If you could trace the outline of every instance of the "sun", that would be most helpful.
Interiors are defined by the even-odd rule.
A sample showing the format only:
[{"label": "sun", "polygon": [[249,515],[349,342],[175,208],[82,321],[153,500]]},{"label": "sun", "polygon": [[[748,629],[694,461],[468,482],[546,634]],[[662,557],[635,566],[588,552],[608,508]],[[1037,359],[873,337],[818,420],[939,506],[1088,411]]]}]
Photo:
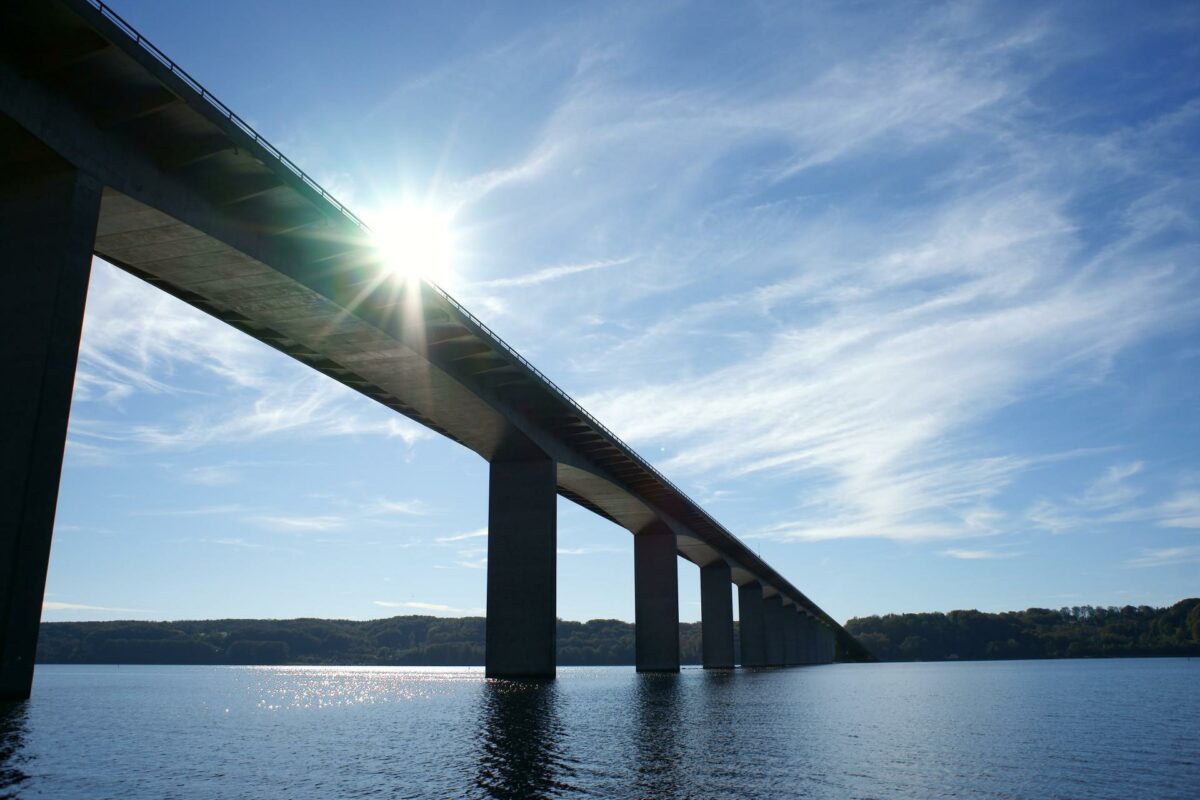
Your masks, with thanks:
[{"label": "sun", "polygon": [[381,258],[384,268],[390,275],[407,280],[423,279],[436,283],[443,283],[449,278],[454,258],[454,238],[451,214],[431,206],[411,204],[405,204],[391,207],[372,216],[371,225],[374,245]]}]

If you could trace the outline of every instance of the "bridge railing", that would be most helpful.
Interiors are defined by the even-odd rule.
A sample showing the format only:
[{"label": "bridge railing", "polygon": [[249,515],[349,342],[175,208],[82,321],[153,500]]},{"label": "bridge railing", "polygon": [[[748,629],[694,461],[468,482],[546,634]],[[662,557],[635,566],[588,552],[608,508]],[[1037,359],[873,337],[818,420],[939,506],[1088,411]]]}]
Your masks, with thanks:
[{"label": "bridge railing", "polygon": [[85,0],[102,15],[122,30],[126,35],[196,92],[219,113],[233,123],[271,156],[293,173],[320,196],[351,221],[363,229],[368,230],[364,222],[309,175],[207,89],[112,9],[100,0]]},{"label": "bridge railing", "polygon": [[[216,111],[235,125],[265,152],[298,177],[319,196],[369,236],[373,234],[368,225],[243,119],[145,37],[115,11],[100,0],[85,0],[94,8],[172,73],[183,81]],[[707,516],[702,507],[589,412],[578,402],[537,368],[451,295],[435,283],[424,279],[437,293],[475,325],[499,347],[527,369],[572,408],[588,423],[605,434],[640,466]],[[709,516],[710,520],[741,546],[746,546],[735,536]]]}]

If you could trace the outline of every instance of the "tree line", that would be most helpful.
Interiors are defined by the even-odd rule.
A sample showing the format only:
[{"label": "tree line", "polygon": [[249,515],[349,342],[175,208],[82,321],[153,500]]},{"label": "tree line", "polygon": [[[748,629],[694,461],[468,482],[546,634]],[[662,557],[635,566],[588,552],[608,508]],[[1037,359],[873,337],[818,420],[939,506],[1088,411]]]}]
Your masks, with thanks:
[{"label": "tree line", "polygon": [[1103,607],[1083,606],[1065,607],[1055,610],[1034,607],[1023,611],[990,613],[968,610],[934,613],[891,614],[850,619],[845,628],[881,661],[911,661],[1150,656],[1200,656],[1200,599],[1192,598],[1162,609],[1145,606]]},{"label": "tree line", "polygon": [[[38,663],[305,665],[479,666],[484,664],[484,618],[441,618],[429,616],[402,616],[368,621],[310,619],[153,622],[127,621],[42,623],[37,652]],[[895,614],[851,619],[845,627],[881,661],[908,661],[1127,656],[1200,656],[1200,599],[1186,599],[1168,608],[1079,606],[1054,610],[1035,608],[1015,612],[987,613],[972,610],[943,613]],[[602,620],[557,622],[558,663],[565,666],[634,664],[634,626],[626,621]],[[680,623],[681,663],[698,664],[701,659],[701,624]]]},{"label": "tree line", "polygon": [[[475,666],[484,664],[484,618],[440,618],[428,616],[404,616],[366,621],[310,619],[276,620],[219,620],[167,622],[112,621],[42,623],[36,656],[38,663],[304,665],[392,665],[415,666],[450,665]],[[634,663],[634,626],[624,621],[602,619],[585,622],[559,621],[556,627],[559,665],[628,665]],[[700,623],[680,623],[681,661],[686,664],[700,663]]]}]

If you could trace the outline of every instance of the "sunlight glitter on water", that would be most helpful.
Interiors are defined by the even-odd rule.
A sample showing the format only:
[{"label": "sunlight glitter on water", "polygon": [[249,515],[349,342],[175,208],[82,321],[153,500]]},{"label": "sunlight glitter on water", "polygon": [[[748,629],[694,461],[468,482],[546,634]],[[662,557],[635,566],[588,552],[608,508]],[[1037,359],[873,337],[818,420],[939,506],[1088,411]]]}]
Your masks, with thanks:
[{"label": "sunlight glitter on water", "polygon": [[419,701],[445,695],[461,684],[480,683],[486,679],[482,668],[429,667],[406,668],[372,667],[283,666],[279,667],[247,667],[243,685],[247,691],[261,695],[253,708],[262,711],[278,711],[292,709],[316,709]]}]

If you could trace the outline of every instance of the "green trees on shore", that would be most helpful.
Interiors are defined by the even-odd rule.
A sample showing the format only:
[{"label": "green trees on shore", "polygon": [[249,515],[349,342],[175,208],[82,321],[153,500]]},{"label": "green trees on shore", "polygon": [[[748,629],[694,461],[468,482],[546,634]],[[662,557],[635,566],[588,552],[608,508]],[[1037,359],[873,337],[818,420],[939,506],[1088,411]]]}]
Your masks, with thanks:
[{"label": "green trees on shore", "polygon": [[[454,619],[423,616],[406,616],[367,621],[305,619],[283,620],[223,620],[150,623],[134,621],[42,623],[37,656],[39,663],[203,664],[469,665],[484,664],[484,619],[476,617]],[[558,621],[558,662],[562,665],[632,664],[634,660],[634,626],[618,620],[593,620],[585,623]],[[683,622],[680,627],[683,663],[700,663],[700,624]]]},{"label": "green trees on shore", "polygon": [[1079,606],[1055,610],[1036,608],[1016,612],[986,613],[972,610],[943,613],[892,614],[851,619],[845,627],[881,661],[1139,656],[1200,655],[1200,599],[1187,599],[1166,608],[1143,606],[1106,607]]},{"label": "green trees on shore", "polygon": [[[406,616],[366,621],[308,619],[151,622],[130,621],[42,623],[37,656],[40,663],[424,665],[482,665],[484,656],[484,620],[480,617],[456,618]],[[1131,606],[1103,608],[1090,606],[997,613],[970,611],[875,616],[851,619],[845,627],[882,661],[1133,656],[1200,655],[1200,599],[1188,599],[1164,609]],[[594,620],[584,623],[559,620],[557,633],[559,665],[626,665],[634,663],[634,625],[616,620]],[[699,664],[701,641],[700,623],[680,624],[681,659],[684,664]]]}]

